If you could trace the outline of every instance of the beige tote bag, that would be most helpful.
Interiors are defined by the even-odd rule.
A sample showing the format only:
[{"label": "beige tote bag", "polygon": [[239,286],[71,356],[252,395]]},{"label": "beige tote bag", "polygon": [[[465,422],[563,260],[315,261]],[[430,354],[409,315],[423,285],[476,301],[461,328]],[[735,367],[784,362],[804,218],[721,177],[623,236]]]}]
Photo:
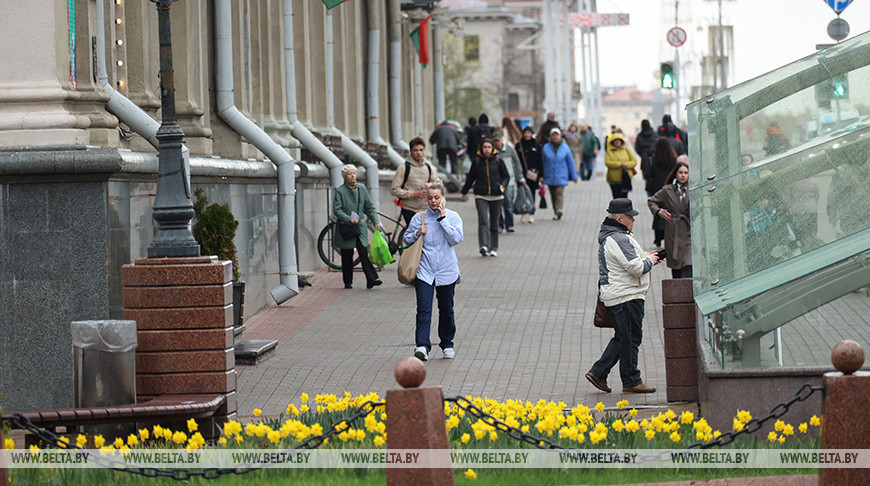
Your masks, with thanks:
[{"label": "beige tote bag", "polygon": [[[401,255],[398,262],[398,279],[401,284],[409,284],[414,282],[419,266],[422,254],[423,246],[423,240],[425,235],[421,235],[412,245],[404,250]],[[425,224],[425,211],[421,215],[421,224]]]}]

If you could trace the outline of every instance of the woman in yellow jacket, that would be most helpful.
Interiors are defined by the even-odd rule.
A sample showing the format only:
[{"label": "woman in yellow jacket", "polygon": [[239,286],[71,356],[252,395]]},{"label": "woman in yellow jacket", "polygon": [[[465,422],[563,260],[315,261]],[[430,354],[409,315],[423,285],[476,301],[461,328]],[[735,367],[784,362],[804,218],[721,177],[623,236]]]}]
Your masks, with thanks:
[{"label": "woman in yellow jacket", "polygon": [[631,183],[631,177],[635,172],[635,168],[637,164],[637,159],[633,151],[627,146],[626,141],[623,135],[619,133],[615,133],[608,137],[605,159],[605,164],[607,168],[606,180],[610,185],[613,198],[627,198],[632,188]]}]

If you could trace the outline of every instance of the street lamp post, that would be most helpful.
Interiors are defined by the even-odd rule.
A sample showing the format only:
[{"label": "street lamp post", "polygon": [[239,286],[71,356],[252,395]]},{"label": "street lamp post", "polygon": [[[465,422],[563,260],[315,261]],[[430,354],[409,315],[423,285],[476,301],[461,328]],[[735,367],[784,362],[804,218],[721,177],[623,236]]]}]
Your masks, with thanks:
[{"label": "street lamp post", "polygon": [[172,62],[170,22],[169,11],[171,4],[178,0],[151,0],[157,5],[158,15],[160,70],[159,76],[160,80],[162,123],[156,135],[159,145],[159,158],[157,191],[152,216],[157,225],[157,231],[151,244],[148,249],[148,258],[167,257],[195,257],[200,255],[200,248],[193,236],[190,227],[190,222],[194,215],[190,189],[189,172],[182,153],[183,130],[177,125],[174,92],[174,76]]}]

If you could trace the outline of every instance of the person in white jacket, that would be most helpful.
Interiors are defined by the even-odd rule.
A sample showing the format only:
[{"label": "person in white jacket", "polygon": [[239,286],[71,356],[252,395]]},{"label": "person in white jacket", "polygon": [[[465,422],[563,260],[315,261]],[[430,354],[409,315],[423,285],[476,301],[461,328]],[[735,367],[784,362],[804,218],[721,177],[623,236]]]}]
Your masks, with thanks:
[{"label": "person in white jacket", "polygon": [[656,252],[644,252],[631,233],[637,212],[633,209],[631,199],[618,198],[611,201],[607,210],[608,214],[601,226],[598,238],[599,244],[599,286],[600,298],[607,309],[614,326],[614,335],[606,347],[601,357],[585,375],[592,385],[608,394],[612,391],[607,385],[607,376],[618,361],[624,393],[654,393],[656,389],[644,385],[638,365],[638,352],[642,339],[642,323],[644,315],[644,299],[650,285],[650,269],[661,260]]}]

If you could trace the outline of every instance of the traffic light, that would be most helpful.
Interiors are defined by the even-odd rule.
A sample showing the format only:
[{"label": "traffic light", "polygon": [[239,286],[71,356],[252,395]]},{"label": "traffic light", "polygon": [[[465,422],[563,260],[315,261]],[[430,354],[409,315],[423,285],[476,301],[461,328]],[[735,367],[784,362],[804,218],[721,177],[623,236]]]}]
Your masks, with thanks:
[{"label": "traffic light", "polygon": [[841,76],[837,76],[832,79],[832,83],[833,93],[832,91],[833,98],[848,99],[849,96],[848,91],[848,78],[846,74]]},{"label": "traffic light", "polygon": [[663,62],[660,64],[661,84],[662,89],[674,89],[674,81],[673,64],[669,62]]}]

